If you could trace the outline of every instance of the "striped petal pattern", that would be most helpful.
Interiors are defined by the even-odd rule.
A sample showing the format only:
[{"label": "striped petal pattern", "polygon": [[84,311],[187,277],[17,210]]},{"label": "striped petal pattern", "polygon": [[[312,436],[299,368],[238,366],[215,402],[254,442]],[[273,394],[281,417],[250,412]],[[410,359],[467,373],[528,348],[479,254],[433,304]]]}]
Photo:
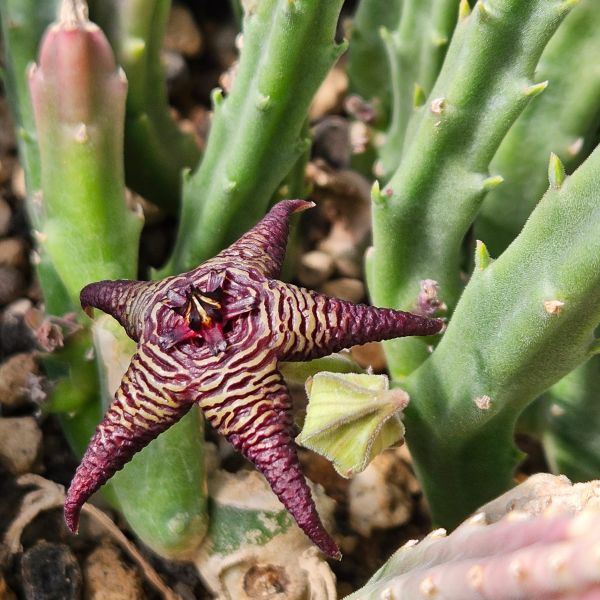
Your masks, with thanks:
[{"label": "striped petal pattern", "polygon": [[[187,412],[193,403],[198,403],[208,421],[263,473],[273,490],[311,540],[327,555],[340,559],[341,553],[321,523],[299,464],[294,444],[289,393],[277,368],[278,361],[307,360],[332,353],[355,344],[410,335],[431,335],[439,332],[443,322],[407,313],[352,304],[275,280],[283,261],[290,214],[313,205],[300,200],[280,201],[259,224],[223,252],[190,272],[155,282],[100,282],[85,287],[81,294],[83,308],[94,306],[114,316],[139,346],[110,408],[94,435],[71,484],[65,504],[65,515],[68,526],[75,531],[82,504],[138,451]],[[217,346],[210,344],[212,338],[221,340]]]}]

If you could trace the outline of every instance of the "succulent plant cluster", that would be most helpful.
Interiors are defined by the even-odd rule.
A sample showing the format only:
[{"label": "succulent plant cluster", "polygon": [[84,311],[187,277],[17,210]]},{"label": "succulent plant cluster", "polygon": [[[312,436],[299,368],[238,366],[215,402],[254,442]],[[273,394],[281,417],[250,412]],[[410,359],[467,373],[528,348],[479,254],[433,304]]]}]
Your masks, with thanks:
[{"label": "succulent plant cluster", "polygon": [[[168,557],[204,557],[206,562],[253,542],[220,522],[232,507],[207,498],[203,416],[259,469],[300,526],[324,553],[339,558],[338,547],[321,522],[295,452],[285,362],[307,361],[365,341],[383,340],[390,378],[357,371],[342,362],[312,363],[307,416],[298,442],[327,456],[344,477],[362,470],[376,454],[405,436],[435,523],[452,528],[491,499],[511,489],[521,454],[514,442],[516,429],[539,438],[551,468],[578,481],[598,477],[600,470],[597,327],[600,322],[600,153],[597,130],[600,120],[600,12],[594,0],[360,0],[351,26],[347,70],[360,124],[366,140],[352,162],[372,181],[372,244],[364,261],[372,308],[338,300],[279,281],[291,213],[311,206],[303,200],[280,202],[282,183],[301,179],[310,144],[308,106],[328,72],[349,45],[335,41],[343,1],[268,0],[245,2],[239,63],[229,90],[214,90],[210,133],[203,153],[170,117],[160,52],[170,1],[89,2],[78,0],[0,0],[0,13],[7,66],[6,85],[17,125],[40,282],[48,315],[76,314],[78,328],[64,332],[63,348],[47,357],[46,372],[57,382],[45,408],[56,412],[75,451],[83,457],[65,504],[68,525],[75,529],[82,503],[110,478],[105,495],[149,546]],[[598,517],[539,516],[525,520],[513,516],[484,527],[476,517],[442,540],[435,533],[415,547],[400,550],[357,597],[592,598],[597,594],[597,546],[586,528],[599,528]],[[125,184],[179,220],[171,257],[149,282],[137,280],[142,214],[127,207]],[[255,546],[266,546],[290,528],[285,516],[271,510],[278,527],[260,529]],[[78,305],[98,308],[114,316],[90,322]]]}]

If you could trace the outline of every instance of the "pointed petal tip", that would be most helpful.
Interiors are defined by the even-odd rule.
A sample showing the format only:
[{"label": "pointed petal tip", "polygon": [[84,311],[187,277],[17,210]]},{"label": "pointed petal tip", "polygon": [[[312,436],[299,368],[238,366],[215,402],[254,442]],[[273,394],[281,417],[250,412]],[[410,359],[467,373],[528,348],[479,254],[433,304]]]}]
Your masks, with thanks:
[{"label": "pointed petal tip", "polygon": [[64,517],[67,527],[73,534],[77,534],[78,532],[81,507],[80,503],[72,499],[68,491],[64,505]]},{"label": "pointed petal tip", "polygon": [[442,318],[435,318],[416,315],[413,316],[419,317],[418,325],[418,329],[409,335],[423,336],[436,335],[444,332],[446,327],[446,319]]},{"label": "pointed petal tip", "polygon": [[435,332],[433,333],[442,333],[445,331],[446,325],[446,320],[442,318],[434,318],[436,319],[431,319],[434,323]]},{"label": "pointed petal tip", "polygon": [[313,202],[300,199],[293,199],[289,200],[285,200],[280,204],[285,203],[290,209],[291,213],[301,212],[308,209],[315,207],[317,205]]},{"label": "pointed petal tip", "polygon": [[341,561],[342,557],[342,553],[337,545],[331,537],[327,536],[327,538],[316,541],[317,540],[312,540],[323,553],[327,556],[337,561]]},{"label": "pointed petal tip", "polygon": [[83,310],[90,316],[92,307],[97,307],[100,294],[104,282],[95,282],[87,285],[80,291],[80,303]]}]

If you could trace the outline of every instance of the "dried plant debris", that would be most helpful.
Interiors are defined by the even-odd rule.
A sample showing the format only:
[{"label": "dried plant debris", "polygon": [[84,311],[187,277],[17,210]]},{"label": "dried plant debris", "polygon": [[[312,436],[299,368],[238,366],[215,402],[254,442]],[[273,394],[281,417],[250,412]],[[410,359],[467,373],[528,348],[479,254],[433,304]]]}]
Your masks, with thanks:
[{"label": "dried plant debris", "polygon": [[[21,475],[17,482],[22,487],[33,487],[32,491],[27,492],[23,499],[18,513],[7,528],[0,546],[0,564],[7,564],[11,557],[22,552],[21,537],[26,527],[42,512],[61,508],[64,503],[65,495],[63,486],[33,474]],[[154,569],[135,546],[105,514],[97,508],[89,504],[83,508],[83,513],[90,517],[111,539],[123,549],[138,566],[146,579],[166,600],[181,600],[178,596],[164,584]]]},{"label": "dried plant debris", "polygon": [[[231,600],[248,600],[256,598],[279,598],[287,600],[307,600],[311,598],[335,600],[335,579],[328,565],[295,524],[283,506],[270,490],[266,480],[256,472],[243,470],[233,474],[218,470],[208,484],[212,502],[211,519],[207,536],[196,560],[197,567],[209,589],[219,598]],[[326,524],[331,524],[334,504],[322,491],[319,486],[311,486],[319,513]]]}]

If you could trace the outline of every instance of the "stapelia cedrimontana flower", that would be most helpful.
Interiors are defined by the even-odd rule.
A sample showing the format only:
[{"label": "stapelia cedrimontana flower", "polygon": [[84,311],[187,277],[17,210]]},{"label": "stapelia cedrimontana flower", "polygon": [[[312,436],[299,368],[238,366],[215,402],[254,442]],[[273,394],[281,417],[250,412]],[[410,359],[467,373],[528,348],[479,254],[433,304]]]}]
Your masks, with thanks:
[{"label": "stapelia cedrimontana flower", "polygon": [[112,403],[96,431],[72,481],[65,504],[65,517],[70,530],[76,530],[82,504],[136,453],[185,414],[197,402],[210,423],[265,476],[273,490],[311,540],[325,553],[339,559],[340,552],[320,521],[299,464],[292,437],[291,402],[278,366],[278,361],[303,361],[323,356],[355,344],[410,335],[430,335],[439,332],[443,322],[403,312],[357,305],[277,281],[284,256],[290,214],[311,207],[313,203],[297,200],[279,202],[260,223],[231,246],[192,271],[155,282],[125,281],[105,281],[87,285],[80,294],[83,308],[97,307],[115,317],[139,345]]}]

